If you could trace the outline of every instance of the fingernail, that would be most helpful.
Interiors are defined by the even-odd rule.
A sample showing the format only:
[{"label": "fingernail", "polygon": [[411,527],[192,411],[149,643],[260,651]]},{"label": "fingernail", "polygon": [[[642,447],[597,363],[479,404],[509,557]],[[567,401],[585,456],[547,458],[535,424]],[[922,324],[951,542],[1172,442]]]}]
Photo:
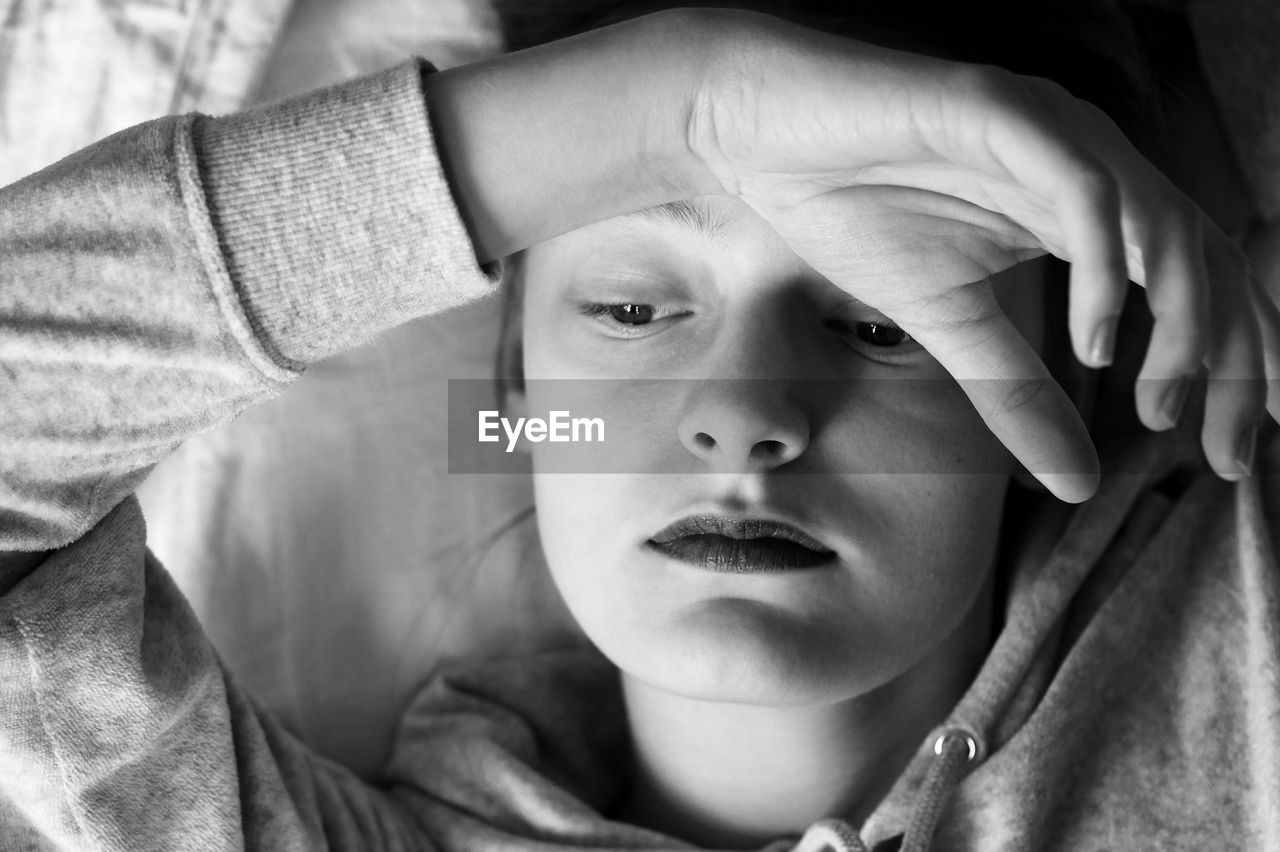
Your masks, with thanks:
[{"label": "fingernail", "polygon": [[1112,361],[1118,322],[1119,317],[1111,317],[1100,325],[1095,331],[1091,345],[1090,358],[1093,367],[1104,367],[1110,365]]},{"label": "fingernail", "polygon": [[1236,453],[1236,463],[1241,473],[1247,476],[1252,473],[1256,447],[1258,427],[1255,423],[1242,432],[1239,438]]},{"label": "fingernail", "polygon": [[1166,389],[1160,403],[1160,413],[1166,419],[1169,428],[1175,427],[1179,420],[1187,398],[1189,389],[1189,382],[1184,378],[1171,383]]}]

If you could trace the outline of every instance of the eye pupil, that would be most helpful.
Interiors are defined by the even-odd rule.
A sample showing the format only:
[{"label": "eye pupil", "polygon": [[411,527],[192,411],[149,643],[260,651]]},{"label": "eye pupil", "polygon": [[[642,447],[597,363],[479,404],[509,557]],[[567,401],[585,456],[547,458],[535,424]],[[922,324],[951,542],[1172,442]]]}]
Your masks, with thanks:
[{"label": "eye pupil", "polygon": [[610,314],[613,319],[624,324],[637,325],[648,324],[653,318],[655,308],[651,305],[629,304],[618,304],[610,307]]},{"label": "eye pupil", "polygon": [[907,333],[900,328],[889,324],[872,322],[861,322],[856,325],[856,334],[863,341],[873,346],[890,347],[899,345],[907,339]]}]

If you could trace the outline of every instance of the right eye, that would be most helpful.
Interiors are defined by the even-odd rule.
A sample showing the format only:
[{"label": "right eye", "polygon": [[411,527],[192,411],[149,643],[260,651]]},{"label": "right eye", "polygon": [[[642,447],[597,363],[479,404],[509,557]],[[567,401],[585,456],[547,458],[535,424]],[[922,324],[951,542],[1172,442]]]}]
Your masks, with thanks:
[{"label": "right eye", "polygon": [[925,350],[910,334],[882,315],[868,315],[863,311],[863,316],[845,319],[835,319],[828,322],[828,326],[840,336],[852,350],[867,358],[884,363],[902,364],[915,362],[923,356]]},{"label": "right eye", "polygon": [[854,324],[854,333],[860,340],[869,345],[880,348],[890,348],[900,346],[913,340],[909,334],[897,326],[887,321],[885,322],[858,322]]},{"label": "right eye", "polygon": [[645,337],[658,333],[667,327],[669,321],[687,314],[673,306],[631,302],[600,303],[596,302],[587,302],[577,305],[579,313],[594,320],[599,330],[606,336],[623,339]]}]

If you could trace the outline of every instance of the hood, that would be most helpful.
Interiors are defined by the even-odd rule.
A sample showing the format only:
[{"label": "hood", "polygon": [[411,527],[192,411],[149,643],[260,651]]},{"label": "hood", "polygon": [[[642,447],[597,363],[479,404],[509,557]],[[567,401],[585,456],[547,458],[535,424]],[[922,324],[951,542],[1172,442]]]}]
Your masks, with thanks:
[{"label": "hood", "polygon": [[[460,666],[443,673],[421,692],[404,716],[387,780],[446,850],[673,850],[694,848],[679,839],[606,819],[622,803],[630,757],[620,678],[615,668],[597,652],[580,650]],[[1140,551],[1169,513],[1173,498],[1140,499],[1190,456],[1173,439],[1156,436],[1104,456],[1104,485],[1090,502],[1059,513],[1061,524],[1038,517],[1027,520],[1030,538],[1011,558],[1003,625],[984,664],[967,693],[927,739],[876,810],[857,831],[840,819],[821,820],[801,836],[781,837],[760,852],[843,852],[928,849],[957,788],[968,775],[999,756],[1038,708],[1065,653],[1082,630],[1129,554]]]}]

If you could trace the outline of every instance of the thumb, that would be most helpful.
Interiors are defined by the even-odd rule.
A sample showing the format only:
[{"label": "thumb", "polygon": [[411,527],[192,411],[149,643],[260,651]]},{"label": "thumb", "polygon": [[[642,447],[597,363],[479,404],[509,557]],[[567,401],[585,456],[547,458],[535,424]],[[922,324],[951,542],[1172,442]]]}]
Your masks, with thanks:
[{"label": "thumb", "polygon": [[1100,476],[1098,457],[1077,409],[1032,348],[1000,308],[989,285],[985,282],[949,291],[932,306],[926,322],[899,323],[913,335],[958,382],[992,433],[1035,478],[1058,498],[1074,504],[1089,499],[1097,488]]}]

